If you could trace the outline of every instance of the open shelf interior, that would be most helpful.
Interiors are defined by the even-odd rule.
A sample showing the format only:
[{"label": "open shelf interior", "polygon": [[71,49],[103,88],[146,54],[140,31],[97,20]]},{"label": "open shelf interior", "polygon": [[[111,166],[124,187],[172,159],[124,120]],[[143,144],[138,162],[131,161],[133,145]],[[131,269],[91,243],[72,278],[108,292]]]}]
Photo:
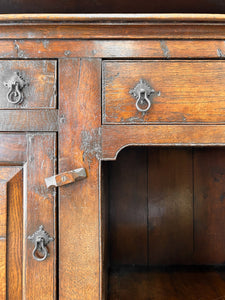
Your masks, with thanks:
[{"label": "open shelf interior", "polygon": [[104,274],[106,299],[113,300],[139,299],[148,300],[181,299],[206,300],[225,299],[225,269],[223,265],[225,261],[225,152],[225,147],[128,147],[120,152],[116,161],[104,162],[102,166],[103,183],[102,190],[102,204],[104,252]]},{"label": "open shelf interior", "polygon": [[173,299],[174,300],[225,300],[225,270],[218,270],[214,269],[206,270],[196,268],[191,270],[176,270],[175,268],[172,270],[143,270],[132,268],[121,268],[110,272],[109,280],[109,295],[108,299],[113,300],[161,300]]}]

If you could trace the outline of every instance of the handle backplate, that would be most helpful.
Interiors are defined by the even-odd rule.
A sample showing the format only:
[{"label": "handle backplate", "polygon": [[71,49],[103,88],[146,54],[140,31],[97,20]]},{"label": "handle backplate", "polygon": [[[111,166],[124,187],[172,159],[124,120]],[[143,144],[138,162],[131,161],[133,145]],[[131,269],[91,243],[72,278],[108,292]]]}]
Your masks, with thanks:
[{"label": "handle backplate", "polygon": [[8,102],[15,104],[19,104],[23,102],[24,98],[23,91],[22,91],[25,86],[28,85],[23,78],[20,72],[16,71],[17,72],[14,72],[10,79],[6,82],[3,83],[9,90],[7,94],[7,98]]},{"label": "handle backplate", "polygon": [[28,235],[28,240],[31,240],[35,245],[35,246],[32,253],[33,257],[36,261],[43,261],[47,258],[48,254],[48,251],[47,246],[50,242],[54,240],[54,238],[49,235],[44,229],[44,227],[42,224],[39,228],[33,235],[29,236]]},{"label": "handle backplate", "polygon": [[151,105],[150,95],[155,93],[155,91],[146,80],[142,79],[140,79],[139,83],[132,89],[128,92],[135,98],[136,98],[136,107],[138,111],[142,112],[146,112],[150,109]]}]

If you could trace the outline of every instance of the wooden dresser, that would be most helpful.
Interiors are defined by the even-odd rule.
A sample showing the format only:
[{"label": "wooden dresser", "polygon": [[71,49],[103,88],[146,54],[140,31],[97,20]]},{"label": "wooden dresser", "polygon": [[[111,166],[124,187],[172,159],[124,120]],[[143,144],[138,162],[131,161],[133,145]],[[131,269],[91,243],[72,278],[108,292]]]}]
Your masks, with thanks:
[{"label": "wooden dresser", "polygon": [[225,185],[225,15],[146,14],[40,15],[0,15],[0,295],[0,299],[85,300],[212,300],[225,298]]}]

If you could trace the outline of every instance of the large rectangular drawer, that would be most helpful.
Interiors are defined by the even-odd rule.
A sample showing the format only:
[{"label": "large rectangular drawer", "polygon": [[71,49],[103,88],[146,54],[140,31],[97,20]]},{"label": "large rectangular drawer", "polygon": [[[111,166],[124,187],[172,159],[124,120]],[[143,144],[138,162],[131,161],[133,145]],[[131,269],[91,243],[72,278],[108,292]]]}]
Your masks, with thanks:
[{"label": "large rectangular drawer", "polygon": [[57,64],[57,60],[0,60],[0,109],[33,109],[56,108],[56,96]]},{"label": "large rectangular drawer", "polygon": [[[175,60],[168,61],[162,60],[153,60],[151,61],[103,61],[103,113],[102,118],[103,124],[132,124],[155,123],[177,123],[181,124],[196,123],[221,123],[225,122],[225,61],[219,60],[185,60],[181,61]],[[141,89],[134,89],[142,79],[142,85]],[[149,94],[144,92],[145,88],[144,83],[151,91]],[[151,105],[147,111],[143,111],[149,106],[145,98],[146,98],[150,101]]]}]

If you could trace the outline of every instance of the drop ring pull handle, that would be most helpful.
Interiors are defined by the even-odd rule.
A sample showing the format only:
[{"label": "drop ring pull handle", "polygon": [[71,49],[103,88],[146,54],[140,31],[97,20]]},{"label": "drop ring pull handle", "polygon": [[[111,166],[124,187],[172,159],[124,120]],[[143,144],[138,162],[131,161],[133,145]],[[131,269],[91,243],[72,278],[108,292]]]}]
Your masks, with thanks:
[{"label": "drop ring pull handle", "polygon": [[[35,246],[32,253],[33,257],[36,261],[43,261],[47,258],[48,254],[48,251],[44,244],[43,238],[40,238],[35,241]],[[41,252],[41,256],[40,254]]]},{"label": "drop ring pull handle", "polygon": [[25,86],[28,85],[23,78],[20,72],[16,71],[18,72],[14,72],[10,79],[8,81],[3,83],[4,85],[4,86],[8,87],[9,90],[7,94],[7,99],[9,103],[15,104],[19,104],[23,102],[24,98],[23,91],[22,91]]},{"label": "drop ring pull handle", "polygon": [[35,244],[33,251],[32,250],[32,255],[35,260],[40,262],[45,260],[48,256],[49,255],[47,246],[49,242],[53,241],[55,239],[49,235],[44,229],[44,227],[42,224],[39,228],[33,235],[29,236],[28,235],[28,240],[32,240],[30,241]]},{"label": "drop ring pull handle", "polygon": [[155,91],[146,80],[142,79],[140,79],[139,83],[132,89],[128,92],[136,99],[136,107],[139,112],[146,112],[150,109],[151,105],[151,101],[150,99],[152,94],[157,94],[159,97],[160,93],[161,92],[156,93]]},{"label": "drop ring pull handle", "polygon": [[12,84],[9,91],[7,95],[8,102],[15,104],[17,104],[21,102],[22,98],[22,94],[20,90],[19,89],[19,84],[20,83],[16,82]]},{"label": "drop ring pull handle", "polygon": [[[137,110],[141,112],[145,112],[149,110],[151,106],[151,103],[149,99],[148,98],[146,91],[143,89],[141,89],[139,93],[139,94],[138,98],[136,102],[136,106]],[[143,108],[141,107],[145,106],[145,108]],[[146,105],[147,103],[147,107]]]}]

